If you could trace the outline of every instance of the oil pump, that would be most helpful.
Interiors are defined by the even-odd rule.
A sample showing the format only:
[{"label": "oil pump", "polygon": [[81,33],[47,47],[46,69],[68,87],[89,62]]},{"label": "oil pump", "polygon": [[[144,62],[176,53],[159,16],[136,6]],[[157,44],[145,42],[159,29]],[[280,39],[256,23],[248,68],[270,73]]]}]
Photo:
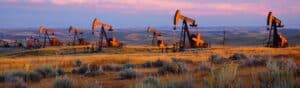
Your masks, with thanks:
[{"label": "oil pump", "polygon": [[23,47],[23,44],[16,39],[0,39],[0,47],[7,48],[16,47],[20,47],[18,48]]},{"label": "oil pump", "polygon": [[286,37],[281,34],[278,33],[278,28],[283,28],[284,26],[283,24],[282,26],[282,21],[278,18],[274,16],[273,16],[272,12],[269,12],[268,15],[267,20],[267,24],[268,28],[266,29],[270,32],[269,33],[267,44],[266,46],[268,47],[279,48],[283,48],[288,46],[287,40]]},{"label": "oil pump", "polygon": [[96,30],[96,27],[99,26],[101,27],[99,34],[99,40],[100,38],[98,45],[99,43],[98,48],[98,50],[101,50],[103,47],[104,46],[103,42],[105,39],[107,46],[112,47],[122,47],[123,44],[115,37],[113,36],[110,38],[109,39],[106,33],[106,30],[111,31],[113,31],[112,26],[108,24],[100,22],[96,17],[93,21],[92,26],[92,30],[93,32],[91,33],[95,34]]},{"label": "oil pump", "polygon": [[72,43],[72,45],[88,45],[89,43],[85,40],[87,39],[80,37],[84,34],[83,33],[80,29],[75,28],[71,26],[70,26],[68,30],[68,32],[72,34],[73,38]]},{"label": "oil pump", "polygon": [[[180,34],[180,38],[179,45],[180,50],[182,50],[188,46],[185,45],[186,39],[187,37],[190,47],[191,48],[204,48],[208,47],[208,44],[204,42],[205,41],[201,39],[201,34],[198,32],[194,34],[191,34],[189,30],[189,27],[197,27],[196,21],[194,19],[181,15],[181,11],[179,10],[177,10],[174,17],[174,21],[173,22],[174,26],[178,25],[179,21],[182,20],[182,26]],[[176,30],[176,27],[174,27],[174,30]]]},{"label": "oil pump", "polygon": [[152,43],[152,45],[155,45],[155,39],[157,41],[156,44],[161,50],[162,52],[163,53],[167,46],[163,39],[161,32],[151,27],[148,27],[147,29],[147,33],[148,32],[153,34]]},{"label": "oil pump", "polygon": [[40,48],[41,47],[41,43],[38,38],[37,38],[33,36],[29,36],[31,37],[27,37],[26,40],[26,48],[30,49],[33,48]]},{"label": "oil pump", "polygon": [[158,37],[163,35],[161,35],[161,32],[160,32],[155,29],[151,27],[147,27],[147,31],[148,33],[152,33],[153,34],[152,39],[152,45],[155,45],[155,40],[158,40]]},{"label": "oil pump", "polygon": [[[47,42],[48,41],[51,47],[52,46],[60,46],[62,44],[57,38],[53,37],[55,35],[55,32],[51,29],[45,28],[42,26],[40,26],[39,30],[39,34],[43,34],[43,47],[45,47]],[[50,36],[51,34],[52,36],[52,37]]]}]

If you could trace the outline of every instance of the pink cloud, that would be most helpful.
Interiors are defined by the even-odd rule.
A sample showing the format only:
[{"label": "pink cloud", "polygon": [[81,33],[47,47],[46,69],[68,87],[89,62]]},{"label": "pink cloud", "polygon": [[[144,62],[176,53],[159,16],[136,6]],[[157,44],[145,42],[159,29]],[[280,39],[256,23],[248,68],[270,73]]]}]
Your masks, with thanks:
[{"label": "pink cloud", "polygon": [[31,3],[44,3],[46,1],[42,0],[30,0]]},{"label": "pink cloud", "polygon": [[[299,9],[300,8],[291,6],[289,7],[293,9],[284,9],[277,7],[276,6],[281,4],[289,4],[279,0],[273,1],[272,2],[268,0],[257,0],[252,2],[250,1],[239,0],[235,0],[231,2],[219,1],[220,2],[214,1],[206,1],[202,0],[198,1],[190,1],[168,0],[29,0],[30,2],[28,3],[49,3],[53,5],[64,6],[84,6],[88,7],[92,9],[101,9],[120,12],[123,13],[137,14],[142,13],[148,13],[155,14],[164,13],[173,14],[176,9],[182,9],[186,13],[189,15],[228,15],[241,13],[248,14],[264,15],[270,10],[276,11],[276,13],[283,13],[294,12],[299,13]],[[7,1],[22,2],[22,0],[4,0]],[[270,3],[272,3],[275,7],[270,6],[269,2]]]}]

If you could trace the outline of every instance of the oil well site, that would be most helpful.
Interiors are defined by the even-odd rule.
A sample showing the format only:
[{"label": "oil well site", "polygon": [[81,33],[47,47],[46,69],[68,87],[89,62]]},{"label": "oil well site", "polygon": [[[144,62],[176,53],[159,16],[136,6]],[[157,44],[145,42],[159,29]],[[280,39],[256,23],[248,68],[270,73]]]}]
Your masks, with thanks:
[{"label": "oil well site", "polygon": [[[7,20],[6,22],[14,22],[12,18],[5,18],[10,15],[17,18],[24,16],[24,22],[18,22],[13,24],[0,23],[0,88],[300,88],[300,30],[298,18],[290,18],[286,17],[297,15],[299,11],[297,6],[288,8],[284,8],[285,12],[280,11],[276,6],[281,7],[294,4],[286,2],[281,5],[276,5],[283,2],[274,1],[275,5],[271,5],[261,10],[255,8],[264,7],[268,1],[264,2],[246,2],[239,0],[223,4],[222,0],[214,2],[208,2],[202,8],[196,6],[201,2],[207,1],[183,1],[163,0],[158,3],[151,1],[139,2],[134,0],[122,1],[114,0],[110,1],[100,0],[89,0],[85,1],[77,0],[43,0],[21,1],[5,0],[0,2],[0,10],[3,10],[4,15],[0,15],[0,19]],[[98,14],[92,15],[86,12],[97,10],[89,8],[97,8],[103,15]],[[33,15],[34,17],[42,15],[40,19],[31,20],[25,21],[31,17],[27,14]],[[224,25],[220,24],[211,26],[217,20],[224,20]],[[204,14],[198,14],[202,9],[209,10]],[[64,21],[65,18],[79,19],[81,20]],[[43,17],[56,18],[40,21]],[[252,4],[257,4],[261,4],[253,8]],[[64,12],[69,15],[57,15]],[[248,14],[248,10],[256,15]],[[160,20],[152,18],[160,16]],[[65,26],[69,21],[72,25]],[[152,11],[158,11],[159,13],[150,13]],[[213,21],[203,21],[211,18]],[[13,25],[17,26],[21,25],[21,27],[10,27]],[[125,13],[118,13],[125,9]],[[12,13],[19,13],[23,15],[17,15]],[[66,12],[59,9],[67,9]],[[295,4],[300,2],[294,0]],[[45,7],[38,7],[43,4]],[[236,21],[236,18],[242,21]],[[84,16],[88,16],[87,20]],[[70,14],[74,12],[77,14]]]}]

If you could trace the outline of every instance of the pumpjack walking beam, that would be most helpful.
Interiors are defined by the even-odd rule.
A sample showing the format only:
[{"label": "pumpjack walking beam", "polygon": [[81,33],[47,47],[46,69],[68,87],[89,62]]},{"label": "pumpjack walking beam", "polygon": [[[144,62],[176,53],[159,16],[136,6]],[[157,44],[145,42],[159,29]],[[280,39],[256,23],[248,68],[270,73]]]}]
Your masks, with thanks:
[{"label": "pumpjack walking beam", "polygon": [[54,35],[54,31],[50,29],[45,28],[42,26],[40,26],[39,31],[40,34],[43,33],[43,48],[45,48],[47,42],[47,38],[50,43],[51,41],[49,34],[49,33],[53,35]]},{"label": "pumpjack walking beam", "polygon": [[[180,33],[180,40],[179,45],[180,49],[186,48],[185,47],[186,38],[188,38],[188,39],[190,46],[193,46],[192,41],[192,37],[190,36],[189,27],[189,26],[193,27],[197,27],[196,21],[194,19],[184,16],[181,15],[181,11],[179,10],[177,10],[174,17],[174,23],[173,21],[174,26],[176,26],[179,22],[180,19],[183,20],[182,23],[182,29]],[[176,28],[176,27],[174,27],[174,31]]]},{"label": "pumpjack walking beam", "polygon": [[148,32],[153,34],[152,41],[152,45],[155,45],[155,40],[158,40],[158,36],[163,36],[160,34],[162,33],[157,30],[149,26],[148,28],[147,26],[147,32]]},{"label": "pumpjack walking beam", "polygon": [[268,15],[267,20],[267,24],[269,32],[269,36],[268,38],[267,45],[265,46],[270,47],[278,48],[285,47],[287,47],[288,46],[287,39],[282,35],[278,33],[278,28],[283,28],[284,26],[283,24],[282,26],[282,21],[278,18],[277,18],[271,14],[273,13],[271,12],[269,12]]},{"label": "pumpjack walking beam", "polygon": [[109,42],[105,29],[108,29],[108,31],[113,31],[112,26],[111,25],[99,22],[99,21],[96,17],[93,22],[92,27],[93,32],[91,33],[96,34],[94,32],[96,31],[96,27],[99,26],[101,27],[101,31],[99,33],[99,37],[100,41],[97,43],[99,43],[98,48],[98,50],[102,50],[103,46],[103,39],[105,39],[107,45]]}]

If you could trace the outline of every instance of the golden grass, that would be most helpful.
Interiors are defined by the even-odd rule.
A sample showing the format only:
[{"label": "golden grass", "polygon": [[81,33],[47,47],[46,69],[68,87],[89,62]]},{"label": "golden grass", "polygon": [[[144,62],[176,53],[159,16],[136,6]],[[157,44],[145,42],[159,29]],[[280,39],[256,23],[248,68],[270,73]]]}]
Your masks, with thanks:
[{"label": "golden grass", "polygon": [[[232,54],[238,52],[242,52],[249,55],[256,54],[279,55],[283,55],[298,56],[294,59],[299,59],[300,51],[300,47],[278,48],[268,48],[259,46],[245,46],[241,47],[227,46],[213,46],[212,48],[196,50],[192,50],[184,52],[168,53],[159,53],[159,51],[155,51],[151,52],[146,50],[156,49],[155,47],[143,46],[127,46],[116,53],[106,53],[108,52],[103,53],[81,54],[59,55],[35,56],[24,56],[10,57],[4,56],[0,57],[0,71],[4,72],[3,71],[15,69],[27,69],[29,70],[40,66],[45,64],[53,66],[57,66],[65,68],[70,68],[73,60],[78,59],[86,63],[95,63],[99,64],[112,63],[121,63],[128,62],[138,64],[136,63],[141,63],[147,61],[153,61],[159,59],[166,60],[170,60],[172,57],[188,59],[195,61],[206,61],[210,55],[214,54],[218,54],[227,57]],[[62,49],[71,48],[75,47],[48,47],[50,48],[38,49],[42,51],[52,50],[59,51]],[[113,49],[108,49],[107,51],[113,52]],[[141,51],[133,52],[137,49]],[[83,47],[81,46],[74,46],[77,47]]]}]

